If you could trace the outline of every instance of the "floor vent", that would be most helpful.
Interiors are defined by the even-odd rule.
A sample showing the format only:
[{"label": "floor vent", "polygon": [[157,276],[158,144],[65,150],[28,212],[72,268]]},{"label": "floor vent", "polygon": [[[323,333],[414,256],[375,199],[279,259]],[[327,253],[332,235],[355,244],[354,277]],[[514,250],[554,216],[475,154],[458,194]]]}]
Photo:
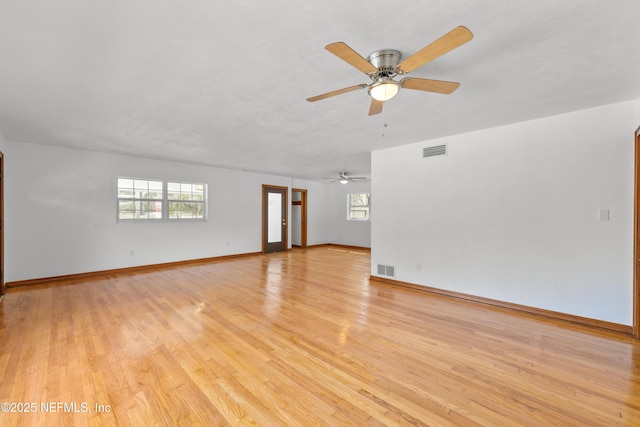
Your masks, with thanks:
[{"label": "floor vent", "polygon": [[378,275],[382,275],[391,277],[395,277],[395,267],[393,266],[389,266],[378,264],[377,267]]},{"label": "floor vent", "polygon": [[438,156],[446,155],[447,153],[447,148],[446,143],[445,145],[441,145],[423,148],[423,158]]}]

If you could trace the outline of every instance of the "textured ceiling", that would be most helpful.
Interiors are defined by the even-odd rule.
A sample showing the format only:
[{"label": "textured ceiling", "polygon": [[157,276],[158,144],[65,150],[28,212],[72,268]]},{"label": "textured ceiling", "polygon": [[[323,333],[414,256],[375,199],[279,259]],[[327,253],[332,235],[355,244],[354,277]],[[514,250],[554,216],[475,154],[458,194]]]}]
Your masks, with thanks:
[{"label": "textured ceiling", "polygon": [[[378,149],[601,105],[640,98],[640,64],[639,31],[640,0],[573,0],[409,1],[405,2],[324,0],[320,2],[268,1],[249,0],[233,2],[194,0],[0,0],[0,130],[7,140],[61,146],[249,170],[313,179],[334,175],[342,169],[358,175],[370,174],[370,151]],[[386,103],[382,115],[367,116],[370,100],[365,89],[313,103],[305,102],[310,96],[369,81],[368,77],[323,49],[326,44],[342,40],[365,57],[373,51],[386,48],[398,49],[405,58],[460,24],[474,32],[474,40],[412,72],[410,76],[462,82],[460,88],[450,96],[402,89],[398,96]]]}]

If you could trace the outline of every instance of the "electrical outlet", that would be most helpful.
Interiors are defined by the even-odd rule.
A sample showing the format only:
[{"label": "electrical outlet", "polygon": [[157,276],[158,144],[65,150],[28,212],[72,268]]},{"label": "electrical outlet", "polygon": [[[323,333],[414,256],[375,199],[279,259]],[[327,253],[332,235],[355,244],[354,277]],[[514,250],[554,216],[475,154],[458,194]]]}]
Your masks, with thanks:
[{"label": "electrical outlet", "polygon": [[610,220],[610,210],[608,209],[603,209],[599,210],[599,221],[604,222],[605,222]]}]

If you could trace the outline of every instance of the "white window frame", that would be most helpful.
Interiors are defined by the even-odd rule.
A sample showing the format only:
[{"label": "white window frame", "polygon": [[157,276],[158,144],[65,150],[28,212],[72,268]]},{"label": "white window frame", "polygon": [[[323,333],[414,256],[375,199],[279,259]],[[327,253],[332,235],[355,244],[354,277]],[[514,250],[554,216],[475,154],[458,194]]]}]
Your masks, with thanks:
[{"label": "white window frame", "polygon": [[[164,200],[163,202],[164,186],[162,180],[152,179],[144,179],[125,177],[118,177],[116,181],[116,217],[118,221],[161,221],[165,218],[164,209]],[[120,206],[121,202],[130,202],[135,205],[139,203],[160,203],[159,217],[143,218],[145,217],[121,218]],[[150,198],[136,197],[135,192],[135,182],[146,182],[146,187],[149,188],[151,183],[160,184],[160,198]],[[132,181],[132,187],[120,187],[120,180],[127,180]],[[122,196],[120,191],[125,191],[132,188],[134,194],[130,197]]]},{"label": "white window frame", "polygon": [[[208,212],[208,186],[204,183],[199,183],[182,181],[125,177],[120,176],[116,178],[116,222],[188,222],[192,221],[199,222],[206,221]],[[195,203],[202,204],[202,217],[192,218],[170,217],[170,203],[181,202],[181,200],[168,199],[168,184],[178,184],[199,185],[203,186],[202,201],[198,200],[193,200],[183,201],[186,203]],[[146,181],[149,182],[161,183],[162,188],[161,193],[161,198],[157,199],[145,199],[141,198],[121,196],[120,180]],[[155,218],[121,218],[120,205],[120,201],[142,202],[146,203],[151,202],[155,202],[160,203],[160,216]]]},{"label": "white window frame", "polygon": [[[347,193],[347,221],[370,221],[371,209],[371,197],[370,193]],[[368,199],[368,204],[365,206],[352,206],[351,202],[352,200],[352,195],[366,195]],[[362,211],[363,209],[366,213],[366,218],[358,218],[353,216],[353,210],[357,210]]]},{"label": "white window frame", "polygon": [[[199,183],[179,181],[165,181],[165,195],[167,215],[166,217],[168,221],[205,221],[207,218],[207,185],[203,183]],[[169,184],[178,184],[181,188],[183,185],[196,186],[202,186],[203,188],[202,200],[186,199],[169,199]],[[202,218],[182,217],[171,217],[170,215],[171,211],[170,206],[171,203],[200,204],[202,205]],[[194,194],[192,190],[190,193]]]}]

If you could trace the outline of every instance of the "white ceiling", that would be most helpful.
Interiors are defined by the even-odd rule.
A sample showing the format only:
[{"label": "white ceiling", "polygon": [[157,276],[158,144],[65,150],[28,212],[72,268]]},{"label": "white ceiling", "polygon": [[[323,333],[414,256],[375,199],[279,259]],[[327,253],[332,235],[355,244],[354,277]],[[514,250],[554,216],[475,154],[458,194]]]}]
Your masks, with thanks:
[{"label": "white ceiling", "polygon": [[[374,150],[606,104],[640,98],[640,0],[509,0],[355,1],[333,0],[314,1],[96,0],[0,0],[0,130],[7,140],[62,146],[272,173],[315,180],[345,170],[355,175],[370,174],[370,151]],[[405,58],[460,24],[472,30],[475,39],[413,72],[410,76],[462,82],[451,96],[407,90],[385,104],[384,113],[368,117],[370,100],[365,89],[309,104],[305,98],[371,80],[324,49],[329,42],[344,41],[363,56],[384,48],[398,49]]]}]

